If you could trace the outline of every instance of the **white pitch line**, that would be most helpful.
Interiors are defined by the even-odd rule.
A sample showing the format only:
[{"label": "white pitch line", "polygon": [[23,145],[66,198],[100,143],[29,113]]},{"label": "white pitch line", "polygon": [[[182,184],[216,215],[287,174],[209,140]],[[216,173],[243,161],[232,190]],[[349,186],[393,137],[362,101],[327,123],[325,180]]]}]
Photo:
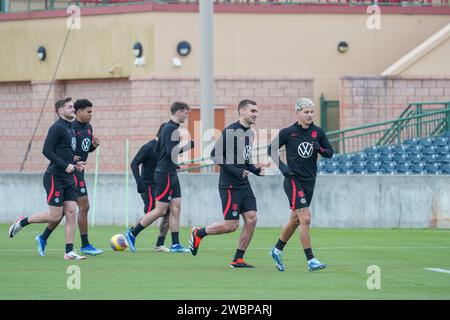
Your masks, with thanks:
[{"label": "white pitch line", "polygon": [[[371,249],[375,250],[386,249],[398,250],[398,249],[402,250],[417,249],[421,250],[422,249],[450,249],[450,247],[440,246],[433,247],[415,246],[417,247],[411,246],[400,246],[396,247],[394,246],[384,247],[380,246],[370,247],[348,247],[342,246],[344,247],[317,247],[313,250],[348,250],[348,249],[352,250]],[[33,252],[38,250],[36,249],[0,249],[0,253],[28,252]],[[235,250],[235,247],[229,247],[213,248],[207,247],[202,250],[208,251],[219,250]],[[262,247],[254,248],[249,247],[249,250],[270,250],[272,247],[260,248]],[[138,246],[138,251],[154,251],[154,248],[139,248]],[[49,248],[45,251],[60,251],[64,249]],[[98,248],[104,251],[112,251],[110,247],[106,248]]]},{"label": "white pitch line", "polygon": [[437,272],[450,274],[450,270],[443,269],[439,268],[424,268],[427,270]]}]

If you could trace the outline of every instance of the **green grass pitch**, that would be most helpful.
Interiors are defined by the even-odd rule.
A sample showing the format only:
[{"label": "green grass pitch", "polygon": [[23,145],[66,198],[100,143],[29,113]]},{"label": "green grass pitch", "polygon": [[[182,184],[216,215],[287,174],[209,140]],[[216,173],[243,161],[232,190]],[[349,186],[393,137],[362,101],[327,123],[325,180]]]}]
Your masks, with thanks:
[{"label": "green grass pitch", "polygon": [[[37,252],[34,237],[43,230],[44,225],[30,225],[16,235],[14,239],[7,238],[8,225],[2,224],[0,228],[0,233],[3,237],[0,250],[0,299],[190,299],[210,299],[217,300],[240,299],[291,299],[295,300],[310,299],[450,299],[450,273],[428,271],[424,268],[438,268],[450,270],[450,231],[439,229],[312,229],[313,250],[316,257],[329,265],[327,269],[316,272],[307,272],[305,258],[296,233],[284,250],[285,273],[276,270],[268,251],[278,238],[280,228],[257,228],[245,257],[248,262],[256,266],[254,270],[231,269],[229,264],[234,254],[239,233],[217,236],[209,236],[202,242],[197,256],[185,254],[160,253],[152,251],[157,233],[156,226],[142,232],[136,242],[138,253],[112,251],[109,246],[109,240],[113,234],[124,232],[124,227],[95,227],[90,230],[90,242],[105,250],[102,256],[90,257],[84,261],[63,261],[64,238],[62,225],[57,229],[49,240],[46,257],[40,257]],[[379,266],[381,274],[381,288],[369,290],[367,286],[368,278],[367,268],[372,265]],[[69,290],[66,285],[69,277],[67,270],[70,265],[80,266],[80,289]],[[185,228],[180,231],[180,239],[184,245],[188,245],[189,230]],[[77,233],[74,247],[79,248],[80,241]]]}]

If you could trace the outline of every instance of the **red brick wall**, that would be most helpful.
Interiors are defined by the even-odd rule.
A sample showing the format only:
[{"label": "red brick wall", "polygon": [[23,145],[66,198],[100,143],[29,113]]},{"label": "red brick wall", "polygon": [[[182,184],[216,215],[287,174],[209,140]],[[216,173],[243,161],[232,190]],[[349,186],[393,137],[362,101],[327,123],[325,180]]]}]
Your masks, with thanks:
[{"label": "red brick wall", "polygon": [[[52,87],[24,171],[44,171],[48,163],[41,153],[43,143],[48,128],[56,119],[53,106],[55,101],[65,96],[90,99],[94,104],[94,117],[92,121],[94,132],[101,140],[101,148],[99,164],[101,172],[123,172],[125,168],[125,140],[129,139],[130,146],[129,159],[133,157],[139,147],[154,136],[160,124],[169,118],[168,106],[174,101],[179,100],[197,107],[200,103],[199,79],[167,79],[155,78],[135,79],[128,79],[73,81],[56,82]],[[222,78],[215,81],[215,93],[216,105],[226,108],[225,118],[226,124],[237,120],[237,103],[244,98],[255,100],[259,104],[260,114],[256,128],[272,129],[285,127],[295,121],[294,102],[299,97],[308,97],[313,99],[313,80],[300,78],[272,79],[250,78]],[[18,172],[44,100],[49,88],[49,82],[33,82],[31,83],[0,83],[0,112],[3,120],[0,124],[0,172]],[[88,170],[93,171],[95,154],[91,154]]]},{"label": "red brick wall", "polygon": [[394,77],[372,76],[345,76],[340,79],[340,123],[341,129],[356,127],[361,125],[395,119],[400,115],[403,110],[407,107],[408,103],[417,102],[450,101],[450,78],[425,77]]}]

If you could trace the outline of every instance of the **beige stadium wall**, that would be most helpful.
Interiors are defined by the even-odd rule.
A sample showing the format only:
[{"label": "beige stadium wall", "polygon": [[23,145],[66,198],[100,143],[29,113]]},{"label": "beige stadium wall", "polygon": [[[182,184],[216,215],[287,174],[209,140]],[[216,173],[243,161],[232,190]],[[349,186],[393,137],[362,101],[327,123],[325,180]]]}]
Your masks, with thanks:
[{"label": "beige stadium wall", "polygon": [[[339,76],[350,74],[377,74],[429,37],[449,21],[449,15],[419,15],[381,14],[381,30],[369,30],[366,25],[369,14],[326,14],[224,13],[216,13],[214,17],[214,70],[217,77],[313,77],[316,103],[322,91],[328,99],[339,99]],[[200,68],[199,17],[196,12],[145,12],[125,14],[92,16],[84,16],[81,20],[81,30],[72,31],[57,77],[59,79],[82,79],[123,77],[149,75],[160,77],[198,77]],[[0,81],[49,80],[56,64],[58,54],[67,31],[65,18],[54,18],[23,21],[0,21],[0,41],[9,45],[0,46],[0,56],[9,58],[0,60]],[[182,59],[183,66],[177,69],[172,66],[171,59],[176,56],[176,44],[183,39],[189,41],[193,47],[191,55]],[[143,43],[146,62],[145,67],[134,67],[131,47],[136,40]],[[38,45],[46,46],[49,59],[42,63],[36,60],[35,52]],[[345,55],[337,51],[337,43],[342,40],[347,41],[350,49]],[[439,69],[440,62],[436,60],[434,69]]]},{"label": "beige stadium wall", "polygon": [[401,76],[423,76],[425,77],[430,75],[439,76],[446,76],[450,79],[450,37],[445,42],[437,47],[419,60],[401,72]]}]

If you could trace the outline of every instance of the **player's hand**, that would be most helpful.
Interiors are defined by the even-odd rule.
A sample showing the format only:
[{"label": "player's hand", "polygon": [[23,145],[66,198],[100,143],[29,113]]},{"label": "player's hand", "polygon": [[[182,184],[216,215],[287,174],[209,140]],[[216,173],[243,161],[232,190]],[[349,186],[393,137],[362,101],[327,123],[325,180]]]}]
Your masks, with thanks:
[{"label": "player's hand", "polygon": [[246,178],[248,176],[250,172],[248,170],[244,170],[242,176],[242,178]]},{"label": "player's hand", "polygon": [[318,142],[314,142],[312,143],[314,151],[319,151],[321,147],[319,143]]},{"label": "player's hand", "polygon": [[85,170],[86,162],[84,162],[80,161],[76,163],[76,169],[81,172]]},{"label": "player's hand", "polygon": [[74,156],[74,161],[77,162],[81,159],[81,156]]},{"label": "player's hand", "polygon": [[265,176],[266,172],[265,174],[265,167],[264,166],[259,168],[262,170],[260,170],[259,175],[260,176]]},{"label": "player's hand", "polygon": [[76,167],[74,166],[76,165],[70,164],[69,164],[66,169],[65,172],[71,174],[69,173],[73,173]]},{"label": "player's hand", "polygon": [[93,139],[92,144],[94,148],[97,148],[100,144],[100,139],[97,137],[93,137]]}]

